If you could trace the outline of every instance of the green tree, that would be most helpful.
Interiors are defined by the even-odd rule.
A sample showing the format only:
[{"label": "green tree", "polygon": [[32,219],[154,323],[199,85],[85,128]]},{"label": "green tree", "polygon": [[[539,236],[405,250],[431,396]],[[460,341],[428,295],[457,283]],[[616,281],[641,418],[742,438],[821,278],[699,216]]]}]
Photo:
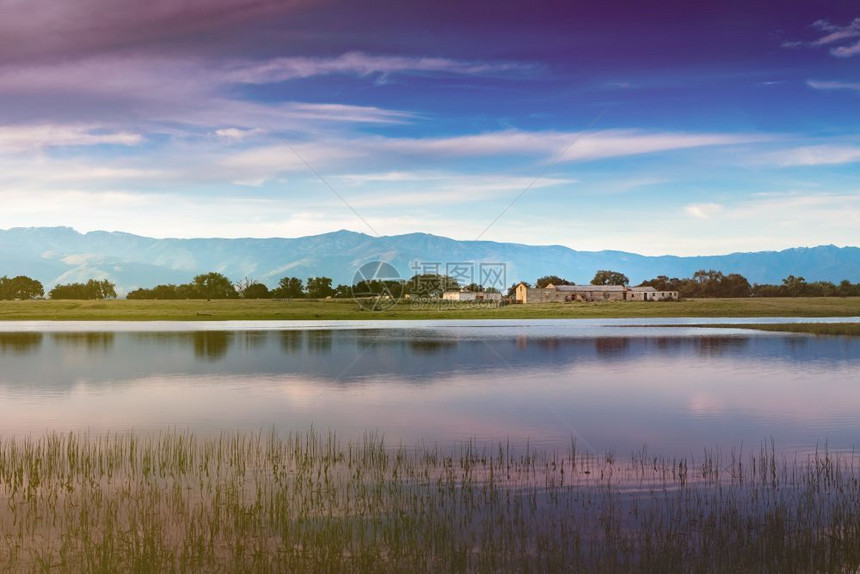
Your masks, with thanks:
[{"label": "green tree", "polygon": [[244,287],[242,294],[243,298],[248,299],[265,299],[271,297],[270,292],[267,286],[258,282],[254,282]]},{"label": "green tree", "polygon": [[340,284],[333,290],[335,291],[333,297],[338,298],[351,298],[353,295],[353,289],[350,285]]},{"label": "green tree", "polygon": [[575,285],[575,283],[555,275],[548,275],[539,278],[536,280],[535,285],[536,288],[544,288],[551,284],[556,286],[565,285]]},{"label": "green tree", "polygon": [[91,279],[84,283],[58,284],[49,292],[49,296],[53,299],[99,299],[114,298],[117,296],[114,284],[108,280],[99,280]]},{"label": "green tree", "polygon": [[307,296],[311,298],[325,298],[333,295],[334,291],[332,288],[332,279],[327,277],[310,277],[307,281]]},{"label": "green tree", "polygon": [[844,297],[854,295],[860,295],[860,284],[856,285],[852,284],[849,280],[845,279],[846,280],[841,281],[837,288],[837,295]]},{"label": "green tree", "polygon": [[89,279],[86,285],[86,289],[88,294],[88,298],[99,299],[116,298],[117,294],[115,290],[115,284],[107,280],[101,280]]},{"label": "green tree", "polygon": [[655,278],[641,282],[641,286],[649,286],[654,288],[659,291],[679,291],[681,280],[677,278],[670,278],[665,275],[660,275]]},{"label": "green tree", "polygon": [[222,274],[215,272],[195,276],[193,280],[193,286],[199,297],[207,299],[221,299],[234,298],[238,297],[238,293],[229,279]]},{"label": "green tree", "polygon": [[405,291],[416,297],[435,298],[441,297],[443,293],[447,291],[458,290],[460,286],[457,280],[450,276],[439,274],[426,273],[414,275],[405,285]]},{"label": "green tree", "polygon": [[280,279],[279,286],[272,291],[272,296],[278,298],[301,298],[305,296],[303,281],[296,277],[285,277]]},{"label": "green tree", "polygon": [[38,281],[26,276],[17,276],[11,279],[5,276],[0,277],[0,299],[5,299],[9,300],[20,299],[24,300],[44,296],[44,291],[43,285]]},{"label": "green tree", "polygon": [[612,285],[623,286],[629,284],[629,278],[622,273],[609,270],[598,270],[591,281],[591,285]]},{"label": "green tree", "polygon": [[[389,296],[398,299],[404,294],[404,282],[401,280],[362,280],[352,286],[350,289],[352,296],[364,297],[373,296]],[[335,293],[335,297],[340,296]]]},{"label": "green tree", "polygon": [[787,278],[783,279],[783,284],[786,289],[788,296],[795,297],[805,295],[807,288],[807,284],[804,277],[796,277],[790,274]]},{"label": "green tree", "polygon": [[752,288],[748,280],[742,274],[732,273],[725,276],[720,287],[718,296],[736,298],[749,297],[752,293]]}]

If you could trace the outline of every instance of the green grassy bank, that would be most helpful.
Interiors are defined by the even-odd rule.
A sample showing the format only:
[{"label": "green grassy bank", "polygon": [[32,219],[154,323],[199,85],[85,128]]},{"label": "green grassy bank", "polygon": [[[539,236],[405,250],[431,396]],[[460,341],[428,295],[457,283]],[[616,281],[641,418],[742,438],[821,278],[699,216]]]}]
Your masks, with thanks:
[{"label": "green grassy bank", "polygon": [[135,300],[79,301],[47,300],[25,301],[0,301],[0,320],[121,320],[136,321],[159,320],[320,320],[441,319],[497,319],[679,317],[717,317],[797,316],[801,317],[860,316],[860,297],[845,298],[694,299],[677,302],[618,302],[512,305],[496,308],[476,308],[467,304],[428,305],[414,307],[406,300],[386,311],[367,311],[351,300],[187,300],[177,301]]},{"label": "green grassy bank", "polygon": [[860,565],[860,472],[851,456],[821,452],[801,460],[783,458],[769,444],[750,451],[706,451],[697,458],[663,459],[642,450],[625,460],[578,451],[575,442],[561,452],[468,443],[449,453],[435,447],[387,448],[378,436],[347,443],[329,435],[311,432],[280,438],[272,434],[230,434],[212,438],[181,434],[89,438],[80,434],[51,435],[38,439],[0,440],[0,566],[4,572],[569,572],[854,572]]}]

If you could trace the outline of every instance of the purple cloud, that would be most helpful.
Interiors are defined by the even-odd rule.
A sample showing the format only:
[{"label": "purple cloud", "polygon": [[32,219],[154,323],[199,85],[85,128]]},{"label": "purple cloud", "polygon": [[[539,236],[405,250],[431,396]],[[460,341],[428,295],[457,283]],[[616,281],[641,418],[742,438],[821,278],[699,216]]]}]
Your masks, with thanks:
[{"label": "purple cloud", "polygon": [[[836,25],[825,19],[816,20],[812,25],[812,27],[826,34],[811,42],[789,41],[784,42],[780,45],[784,48],[794,48],[806,45],[811,46],[826,46],[860,37],[860,16],[844,26]],[[854,56],[860,54],[860,40],[848,45],[841,45],[833,47],[829,50],[832,55],[843,58]]]},{"label": "purple cloud", "polygon": [[290,12],[314,0],[279,1],[275,0],[149,0],[142,2],[135,0],[29,0],[25,2],[0,2],[0,64],[36,60],[83,57],[101,53],[131,50],[158,49],[168,42],[171,51],[188,42],[214,41],[212,32],[229,31],[263,18],[267,19]]}]

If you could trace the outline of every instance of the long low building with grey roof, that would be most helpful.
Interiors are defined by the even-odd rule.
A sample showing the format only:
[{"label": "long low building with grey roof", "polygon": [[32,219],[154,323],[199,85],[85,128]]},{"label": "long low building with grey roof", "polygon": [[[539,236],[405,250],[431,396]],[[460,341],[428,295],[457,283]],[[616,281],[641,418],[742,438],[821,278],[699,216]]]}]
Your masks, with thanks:
[{"label": "long low building with grey roof", "polygon": [[588,301],[655,301],[678,300],[678,291],[659,291],[649,286],[642,286],[632,287],[612,285],[548,285],[542,288],[532,288],[521,282],[516,288],[516,302],[527,304],[537,303]]}]

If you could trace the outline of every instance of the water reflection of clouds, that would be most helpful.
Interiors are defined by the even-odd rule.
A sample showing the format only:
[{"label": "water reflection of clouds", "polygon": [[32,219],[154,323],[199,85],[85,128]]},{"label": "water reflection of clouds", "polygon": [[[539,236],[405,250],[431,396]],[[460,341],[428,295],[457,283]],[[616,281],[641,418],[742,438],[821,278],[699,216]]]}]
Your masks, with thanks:
[{"label": "water reflection of clouds", "polygon": [[752,370],[762,369],[765,361],[794,364],[795,368],[812,372],[860,361],[860,343],[855,339],[796,337],[789,336],[619,337],[573,338],[520,336],[458,339],[443,332],[415,335],[405,331],[365,332],[319,330],[271,332],[215,331],[151,333],[51,333],[47,341],[38,333],[0,334],[0,351],[6,356],[0,381],[12,384],[38,372],[39,377],[28,381],[59,388],[78,378],[113,384],[148,373],[177,375],[291,373],[317,380],[347,384],[365,379],[392,378],[430,384],[436,378],[462,372],[493,372],[501,369],[526,371],[546,366],[560,367],[593,362],[602,365],[635,363],[653,357],[671,361],[675,357],[698,357],[704,365],[717,364],[723,356]]},{"label": "water reflection of clouds", "polygon": [[860,425],[860,390],[855,388],[860,362],[860,340],[843,338],[729,335],[630,337],[556,337],[518,333],[505,337],[454,336],[443,330],[417,333],[401,330],[370,331],[318,330],[314,331],[222,331],[88,334],[0,334],[0,431],[78,426],[154,428],[253,429],[270,426],[336,428],[347,434],[378,428],[394,440],[456,441],[472,437],[491,441],[508,437],[547,444],[565,444],[577,431],[596,448],[639,448],[643,443],[675,451],[717,444],[755,443],[771,435],[790,445],[825,437],[849,445]]}]

